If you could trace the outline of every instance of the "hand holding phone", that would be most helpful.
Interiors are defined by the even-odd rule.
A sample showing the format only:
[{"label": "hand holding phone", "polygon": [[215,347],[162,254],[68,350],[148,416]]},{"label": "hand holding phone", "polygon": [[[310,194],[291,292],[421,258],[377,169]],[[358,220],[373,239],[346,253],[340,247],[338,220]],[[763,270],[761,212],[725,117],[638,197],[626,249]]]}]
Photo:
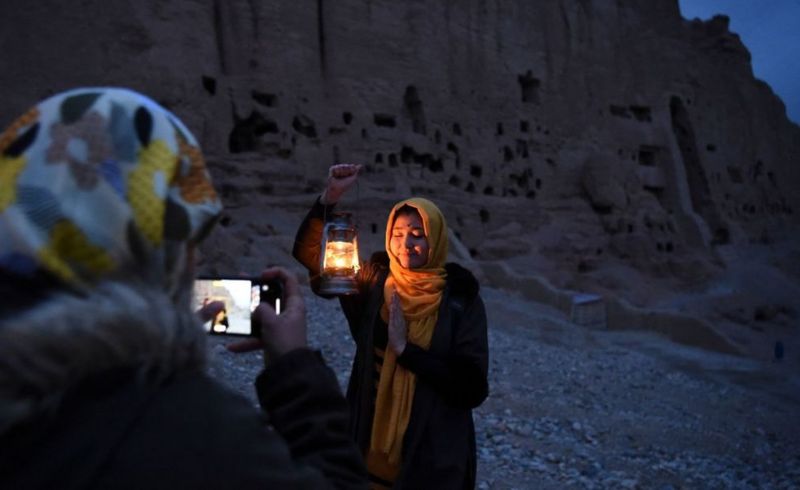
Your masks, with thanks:
[{"label": "hand holding phone", "polygon": [[236,352],[247,352],[263,348],[267,365],[281,355],[302,347],[307,347],[307,332],[304,300],[296,276],[284,268],[276,267],[265,270],[259,278],[263,281],[279,280],[283,285],[283,307],[280,315],[266,302],[259,305],[253,312],[253,324],[261,328],[261,338],[248,339],[228,345],[227,349]]}]

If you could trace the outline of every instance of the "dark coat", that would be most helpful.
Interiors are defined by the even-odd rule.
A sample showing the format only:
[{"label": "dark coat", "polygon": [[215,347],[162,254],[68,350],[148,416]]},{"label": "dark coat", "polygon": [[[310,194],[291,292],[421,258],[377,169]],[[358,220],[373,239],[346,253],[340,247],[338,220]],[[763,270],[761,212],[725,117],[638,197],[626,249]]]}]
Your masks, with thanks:
[{"label": "dark coat", "polygon": [[[477,281],[470,272],[456,264],[447,264],[447,282],[430,348],[426,351],[410,342],[397,362],[417,375],[417,381],[410,421],[403,441],[402,466],[394,488],[473,488],[475,484],[476,462],[475,434],[471,410],[482,403],[488,393],[488,348],[486,316]],[[374,383],[373,336],[374,326],[383,302],[383,286],[389,272],[387,253],[379,252],[363,265],[358,275],[359,293],[339,298],[357,348],[347,393],[351,416],[350,426],[353,436],[365,454],[368,448],[374,408]],[[323,216],[333,210],[323,206],[317,201],[301,225],[296,238],[293,254],[309,271],[312,289],[316,291],[319,285],[319,270]]]},{"label": "dark coat", "polygon": [[207,355],[206,335],[192,309],[178,306],[169,295],[147,283],[107,280],[78,295],[41,276],[25,279],[0,270],[0,459],[0,489],[72,489],[367,488],[366,472],[358,448],[350,436],[348,406],[334,374],[314,351],[299,348],[275,359],[255,380],[262,411],[203,372]]},{"label": "dark coat", "polygon": [[83,489],[268,488],[365,488],[366,477],[360,457],[348,437],[346,404],[333,373],[315,352],[300,348],[280,358],[257,378],[256,387],[265,414],[259,414],[246,399],[228,390],[201,372],[184,372],[156,385],[138,378],[136,369],[118,369],[91,376],[67,393],[56,412],[23,425],[0,437],[0,487],[10,489]]}]

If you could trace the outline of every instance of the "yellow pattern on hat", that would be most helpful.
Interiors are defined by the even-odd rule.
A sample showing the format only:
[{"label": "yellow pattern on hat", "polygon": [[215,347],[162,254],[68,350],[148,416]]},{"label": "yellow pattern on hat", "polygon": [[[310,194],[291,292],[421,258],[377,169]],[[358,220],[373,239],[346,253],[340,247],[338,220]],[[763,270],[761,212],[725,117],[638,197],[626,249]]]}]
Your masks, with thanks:
[{"label": "yellow pattern on hat", "polygon": [[62,220],[57,223],[51,231],[49,244],[38,251],[38,257],[41,263],[45,265],[46,269],[54,273],[64,280],[70,282],[76,280],[73,266],[78,266],[81,270],[90,272],[94,277],[114,269],[114,260],[100,247],[91,244],[84,233],[70,221]]},{"label": "yellow pattern on hat", "polygon": [[157,172],[163,172],[165,184],[171,181],[177,166],[177,156],[171,152],[163,140],[156,140],[140,150],[139,155],[140,165],[130,173],[128,187],[128,199],[133,210],[135,223],[143,235],[154,245],[160,245],[162,241],[166,203],[163,197],[157,196],[155,188],[155,176]]},{"label": "yellow pattern on hat", "polygon": [[7,207],[14,203],[16,199],[16,180],[24,168],[27,160],[23,154],[15,158],[0,156],[0,212],[4,211]]}]

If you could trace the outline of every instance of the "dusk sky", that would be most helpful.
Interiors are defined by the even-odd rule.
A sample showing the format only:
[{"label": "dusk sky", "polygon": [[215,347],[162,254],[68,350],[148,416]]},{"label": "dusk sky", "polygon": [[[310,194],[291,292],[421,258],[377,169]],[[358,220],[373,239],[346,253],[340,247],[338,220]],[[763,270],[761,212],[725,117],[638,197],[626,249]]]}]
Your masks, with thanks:
[{"label": "dusk sky", "polygon": [[730,30],[738,34],[751,53],[753,70],[756,77],[767,82],[786,105],[788,117],[795,123],[800,123],[800,44],[800,0],[678,0],[683,17],[688,19],[699,18],[706,20],[717,14],[724,14],[730,18]]}]

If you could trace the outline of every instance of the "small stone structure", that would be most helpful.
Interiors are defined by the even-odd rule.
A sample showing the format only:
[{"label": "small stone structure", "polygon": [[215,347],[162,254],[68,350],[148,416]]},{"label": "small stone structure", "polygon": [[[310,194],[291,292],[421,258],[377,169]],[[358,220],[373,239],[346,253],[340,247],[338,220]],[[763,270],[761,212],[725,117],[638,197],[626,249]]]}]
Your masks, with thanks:
[{"label": "small stone structure", "polygon": [[570,316],[571,321],[579,325],[585,326],[593,328],[604,329],[607,327],[607,317],[605,303],[602,297],[598,295],[588,294],[577,294],[573,296],[572,301]]}]

